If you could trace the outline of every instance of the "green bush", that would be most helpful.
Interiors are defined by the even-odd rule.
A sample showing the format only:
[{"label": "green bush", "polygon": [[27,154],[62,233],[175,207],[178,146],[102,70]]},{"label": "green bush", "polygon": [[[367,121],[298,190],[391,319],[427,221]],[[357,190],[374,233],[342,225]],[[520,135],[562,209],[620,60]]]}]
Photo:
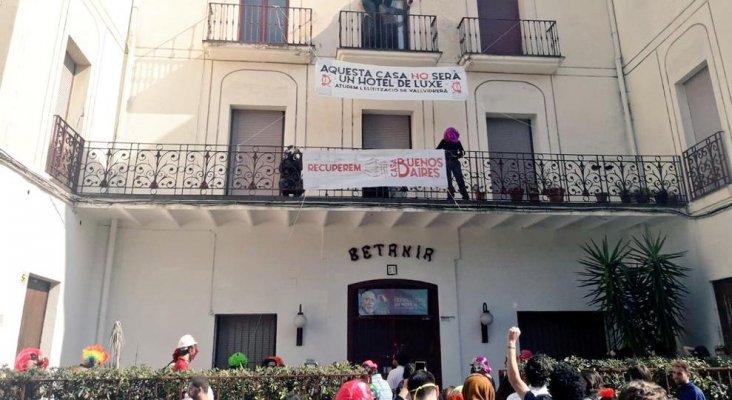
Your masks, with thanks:
[{"label": "green bush", "polygon": [[[143,367],[134,367],[120,370],[98,369],[78,371],[69,368],[55,369],[48,371],[32,370],[23,374],[6,368],[0,370],[0,399],[4,400],[49,398],[62,399],[91,399],[124,400],[162,399],[179,400],[194,372],[189,371],[177,373]],[[343,382],[361,376],[364,372],[363,368],[344,363],[321,367],[295,367],[221,370],[212,370],[200,372],[208,377],[217,399],[223,400],[244,399],[253,400],[280,399],[290,392],[299,393],[303,399],[324,400],[333,398]]]},{"label": "green bush", "polygon": [[[638,363],[647,367],[652,372],[654,381],[666,389],[671,395],[675,395],[675,386],[671,377],[673,359],[661,357],[654,357],[638,359],[617,360],[613,359],[605,360],[588,360],[575,357],[571,357],[562,360],[582,371],[595,370],[602,374],[605,385],[621,390],[627,385],[628,379],[625,372],[631,366]],[[705,394],[707,400],[724,400],[732,398],[732,357],[715,357],[703,360],[692,358],[684,358],[689,364],[692,369],[692,380]]]}]

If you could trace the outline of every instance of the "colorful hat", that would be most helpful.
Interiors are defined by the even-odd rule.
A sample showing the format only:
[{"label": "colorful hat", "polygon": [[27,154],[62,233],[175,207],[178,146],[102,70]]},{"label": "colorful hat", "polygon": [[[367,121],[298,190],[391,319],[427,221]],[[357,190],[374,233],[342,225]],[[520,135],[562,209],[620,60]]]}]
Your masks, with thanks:
[{"label": "colorful hat", "polygon": [[473,361],[471,364],[473,368],[474,372],[483,372],[489,374],[493,371],[489,363],[489,360],[484,356],[477,356]]},{"label": "colorful hat", "polygon": [[35,366],[39,368],[46,369],[48,365],[48,359],[44,357],[40,349],[34,348],[25,348],[20,351],[16,358],[14,366],[17,371],[24,372],[28,370],[30,366],[28,364],[32,362],[32,366]]},{"label": "colorful hat", "polygon": [[444,132],[444,137],[443,135],[444,140],[445,140],[449,142],[458,142],[459,138],[459,134],[457,130],[453,127],[448,127]]},{"label": "colorful hat", "polygon": [[372,392],[368,384],[360,380],[352,380],[344,383],[339,390],[336,395],[335,400],[373,400]]},{"label": "colorful hat", "polygon": [[228,366],[231,368],[246,368],[248,364],[248,357],[241,352],[237,352],[230,355],[228,359]]},{"label": "colorful hat", "polygon": [[378,369],[378,365],[374,362],[371,360],[367,360],[362,363],[362,365],[363,367],[371,369]]},{"label": "colorful hat", "polygon": [[528,360],[529,359],[533,356],[533,352],[529,351],[531,350],[522,350],[519,355],[519,360],[524,361]]},{"label": "colorful hat", "polygon": [[82,350],[82,364],[88,367],[93,367],[97,365],[101,365],[107,362],[109,355],[101,345],[94,345],[86,347]]},{"label": "colorful hat", "polygon": [[180,338],[177,347],[178,349],[183,348],[189,347],[195,345],[197,345],[197,343],[191,334],[186,334]]}]

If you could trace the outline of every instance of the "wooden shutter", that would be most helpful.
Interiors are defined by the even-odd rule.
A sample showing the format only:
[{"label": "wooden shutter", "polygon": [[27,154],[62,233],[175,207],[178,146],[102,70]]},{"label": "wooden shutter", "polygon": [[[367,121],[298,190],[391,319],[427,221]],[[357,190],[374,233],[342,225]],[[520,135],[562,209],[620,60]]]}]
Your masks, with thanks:
[{"label": "wooden shutter", "polygon": [[235,352],[243,352],[248,358],[249,362],[248,367],[253,368],[261,364],[262,360],[268,356],[276,355],[276,336],[277,318],[276,314],[249,314],[245,315],[220,315],[216,317],[215,368],[228,369],[228,357]]},{"label": "wooden shutter", "polygon": [[487,118],[487,130],[490,167],[490,182],[489,189],[492,193],[506,197],[511,189],[520,188],[527,192],[535,191],[537,187],[535,168],[533,158],[533,148],[531,126],[530,120],[516,120],[505,118]]},{"label": "wooden shutter", "polygon": [[41,341],[48,299],[51,283],[37,278],[31,277],[28,282],[18,342],[17,352],[27,347],[40,348]]},{"label": "wooden shutter", "polygon": [[724,339],[725,345],[729,349],[732,345],[732,277],[718,281],[714,281],[713,284],[721,327]]},{"label": "wooden shutter", "polygon": [[722,130],[718,109],[716,103],[711,79],[708,67],[705,67],[689,79],[683,84],[686,96],[693,133],[687,136],[695,138],[695,143],[701,142],[711,135]]},{"label": "wooden shutter", "polygon": [[284,124],[285,113],[281,111],[241,110],[233,110],[231,124],[231,146],[235,149],[241,146],[274,146],[279,148],[283,148]]},{"label": "wooden shutter", "polygon": [[[68,118],[68,112],[71,94],[72,92],[74,78],[77,68],[76,64],[68,53],[66,53],[62,69],[57,102],[55,113],[65,120]],[[71,123],[73,121],[67,121],[67,123]]]},{"label": "wooden shutter", "polygon": [[362,149],[407,149],[411,148],[410,116],[388,115],[364,114],[362,120]]}]

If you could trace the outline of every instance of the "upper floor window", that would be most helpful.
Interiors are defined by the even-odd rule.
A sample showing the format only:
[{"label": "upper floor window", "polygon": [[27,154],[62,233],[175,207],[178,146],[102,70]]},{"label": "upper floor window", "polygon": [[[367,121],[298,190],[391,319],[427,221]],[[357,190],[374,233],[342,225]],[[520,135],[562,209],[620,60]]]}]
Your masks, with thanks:
[{"label": "upper floor window", "polygon": [[241,14],[240,37],[243,42],[254,43],[263,43],[278,44],[287,43],[288,17],[288,0],[241,0]]}]

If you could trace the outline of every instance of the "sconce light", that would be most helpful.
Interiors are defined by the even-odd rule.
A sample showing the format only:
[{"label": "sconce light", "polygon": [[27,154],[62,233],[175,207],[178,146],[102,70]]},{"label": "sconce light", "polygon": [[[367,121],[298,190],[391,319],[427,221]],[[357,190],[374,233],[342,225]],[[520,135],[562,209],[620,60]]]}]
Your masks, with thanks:
[{"label": "sconce light", "polygon": [[303,338],[303,329],[307,322],[306,318],[302,311],[302,306],[301,303],[299,307],[299,311],[294,318],[294,324],[297,329],[296,346],[302,346]]},{"label": "sconce light", "polygon": [[489,339],[488,338],[488,325],[493,324],[493,316],[488,309],[486,304],[484,301],[482,308],[482,312],[480,316],[481,329],[482,339],[482,343],[488,343]]}]

